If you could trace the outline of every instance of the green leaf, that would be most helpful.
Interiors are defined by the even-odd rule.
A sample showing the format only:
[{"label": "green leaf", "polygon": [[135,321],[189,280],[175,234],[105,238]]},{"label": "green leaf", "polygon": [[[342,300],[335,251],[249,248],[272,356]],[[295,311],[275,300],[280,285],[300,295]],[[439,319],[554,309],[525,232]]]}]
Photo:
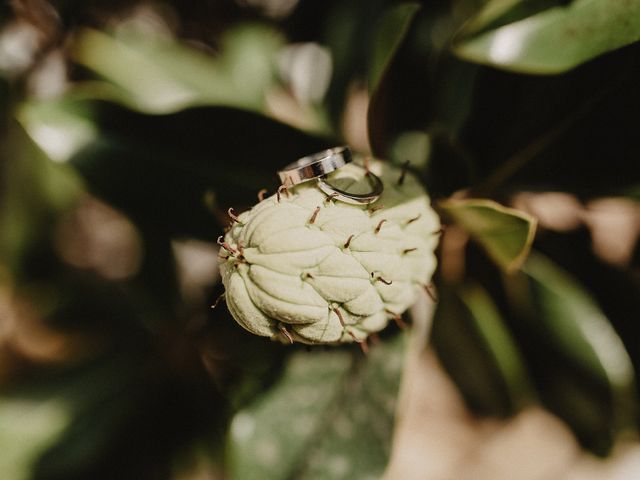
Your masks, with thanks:
[{"label": "green leaf", "polygon": [[49,229],[58,215],[73,204],[82,190],[81,183],[73,171],[66,166],[54,163],[38,148],[24,130],[15,120],[11,120],[5,130],[1,132],[0,157],[0,264],[17,273],[21,263],[28,252],[42,242],[48,242],[50,233]]},{"label": "green leaf", "polygon": [[374,41],[372,57],[371,59],[368,78],[370,91],[375,91],[387,69],[391,63],[396,52],[408,33],[409,28],[413,20],[420,9],[420,4],[416,2],[408,2],[395,5],[388,10],[380,20]]},{"label": "green leaf", "polygon": [[[456,54],[467,60],[519,72],[541,74],[555,74],[567,71],[597,56],[640,40],[640,0],[575,0],[566,5],[555,6],[486,31],[482,30],[483,22],[489,22],[511,7],[514,2],[502,0],[494,0],[488,4],[476,19],[471,21],[468,30],[463,29],[454,44]],[[522,6],[519,1],[514,7]],[[473,33],[479,29],[481,33]]]},{"label": "green leaf", "polygon": [[176,459],[175,455],[206,436],[211,454],[221,447],[223,428],[227,409],[224,401],[207,380],[200,379],[187,369],[175,370],[141,337],[119,339],[119,349],[72,367],[41,370],[34,376],[8,388],[4,386],[0,399],[0,464],[3,480],[48,480],[94,478],[148,478],[152,472],[165,471]]},{"label": "green leaf", "polygon": [[333,349],[326,351],[299,351],[292,354],[286,362],[282,376],[273,387],[236,415],[232,423],[229,441],[229,465],[232,477],[236,480],[261,478],[267,480],[291,479],[350,479],[379,478],[385,468],[390,450],[396,399],[399,387],[407,340],[405,334],[399,334],[371,348],[369,355],[365,357],[351,349]]},{"label": "green leaf", "polygon": [[226,219],[226,209],[232,206],[237,209],[257,203],[257,191],[266,187],[273,194],[278,184],[276,170],[300,157],[327,147],[329,142],[258,114],[226,107],[199,107],[167,115],[145,115],[108,102],[79,102],[60,106],[73,111],[86,110],[99,134],[69,160],[86,180],[92,192],[128,214],[141,225],[150,226],[173,235],[188,235],[210,240],[219,234],[219,224],[211,209],[211,201]]},{"label": "green leaf", "polygon": [[46,401],[34,401],[33,399],[16,397],[5,397],[0,399],[0,448],[3,452],[0,456],[0,469],[5,480],[28,480],[32,478],[32,467],[43,453],[54,444],[70,421],[69,407],[57,399],[53,399]]},{"label": "green leaf", "polygon": [[535,395],[520,351],[495,304],[489,295],[479,284],[469,282],[463,286],[453,289],[445,288],[441,294],[434,321],[432,340],[445,367],[461,389],[472,408],[484,413],[505,415],[512,412],[531,402]]},{"label": "green leaf", "polygon": [[174,40],[157,35],[153,36],[131,29],[112,35],[86,28],[80,30],[75,37],[70,51],[74,60],[97,73],[109,82],[94,83],[82,87],[86,94],[115,100],[138,110],[155,113],[165,113],[196,105],[223,105],[260,111],[264,105],[265,91],[274,84],[276,54],[283,43],[281,36],[272,29],[257,25],[245,25],[229,30],[221,39],[220,54],[215,58]]},{"label": "green leaf", "polygon": [[419,4],[412,2],[406,2],[389,8],[380,21],[378,30],[375,37],[368,75],[371,98],[368,109],[367,116],[368,132],[372,150],[377,156],[386,156],[387,151],[386,124],[385,117],[387,108],[388,96],[384,91],[386,87],[386,78],[390,75],[391,67],[397,52],[406,38],[412,24],[420,8]]},{"label": "green leaf", "polygon": [[535,233],[537,223],[536,219],[529,215],[514,209],[505,207],[493,201],[478,199],[469,199],[467,200],[449,200],[441,202],[440,206],[455,222],[469,233],[473,239],[483,246],[491,258],[502,268],[507,271],[517,270],[525,260],[531,248]]},{"label": "green leaf", "polygon": [[482,340],[486,344],[495,364],[504,380],[512,405],[520,406],[533,396],[533,390],[529,382],[527,370],[518,347],[507,328],[501,314],[486,290],[478,284],[472,283],[461,288],[459,292],[460,298],[468,310],[472,324],[477,330]]},{"label": "green leaf", "polygon": [[623,343],[605,315],[589,294],[575,279],[540,254],[532,254],[524,265],[520,275],[505,277],[505,288],[518,319],[517,327],[531,357],[530,363],[539,384],[540,395],[545,406],[566,421],[586,447],[599,454],[607,454],[620,432],[633,428],[638,418],[637,399],[633,366]]},{"label": "green leaf", "polygon": [[632,365],[622,342],[606,317],[588,293],[572,278],[543,256],[531,255],[523,267],[523,271],[532,279],[533,296],[539,312],[536,316],[539,327],[547,331],[555,345],[575,362],[590,371],[594,376],[602,378],[609,383],[614,391],[623,392],[633,390],[634,374]]}]

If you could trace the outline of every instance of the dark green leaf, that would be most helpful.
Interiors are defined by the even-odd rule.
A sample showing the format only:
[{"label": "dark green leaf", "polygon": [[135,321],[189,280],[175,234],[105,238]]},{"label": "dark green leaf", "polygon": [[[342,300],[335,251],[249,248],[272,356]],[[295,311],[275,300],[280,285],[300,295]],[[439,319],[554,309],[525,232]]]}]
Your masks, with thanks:
[{"label": "dark green leaf", "polygon": [[[635,112],[640,108],[640,92],[633,87],[640,81],[640,43],[594,60],[560,76],[525,76],[485,67],[478,67],[470,112],[465,121],[458,142],[469,157],[477,178],[471,182],[484,180],[490,184],[489,194],[525,189],[570,191],[586,196],[602,195],[640,181],[640,172],[635,163],[640,151],[640,143],[634,129]],[[430,162],[456,174],[461,168],[436,152]],[[468,187],[467,183],[459,185],[458,189]],[[483,181],[480,188],[487,186]],[[474,190],[479,192],[477,183]]]},{"label": "dark green leaf", "polygon": [[374,38],[373,51],[368,76],[371,95],[367,116],[369,138],[373,153],[384,158],[387,154],[387,129],[385,116],[387,112],[389,99],[386,90],[388,90],[389,75],[393,75],[392,66],[398,50],[406,39],[411,25],[420,9],[420,5],[414,2],[408,2],[391,7],[380,20],[379,29]]},{"label": "dark green leaf", "polygon": [[[258,114],[222,107],[201,107],[161,116],[144,115],[109,103],[91,103],[91,110],[99,135],[72,158],[71,162],[86,180],[93,192],[130,215],[137,222],[174,235],[187,235],[212,240],[219,231],[219,221],[225,223],[220,214],[226,218],[226,210],[233,205],[237,209],[257,203],[257,192],[264,187],[274,193],[277,183],[276,171],[297,158],[329,146],[328,142]],[[219,219],[215,219],[212,207],[216,209]]]},{"label": "dark green leaf", "polygon": [[374,92],[390,64],[397,50],[407,34],[410,25],[420,8],[420,4],[415,2],[409,2],[405,3],[401,3],[390,8],[380,20],[374,41],[373,51],[369,71],[369,90]]},{"label": "dark green leaf", "polygon": [[37,242],[49,243],[49,230],[55,218],[75,201],[82,190],[81,183],[73,171],[63,165],[53,163],[36,145],[17,122],[11,121],[7,129],[1,132],[0,163],[0,263],[12,270],[16,270],[30,249],[34,248]]},{"label": "dark green leaf", "polygon": [[522,269],[532,280],[533,296],[540,313],[538,320],[539,326],[547,331],[555,345],[572,360],[611,385],[613,391],[623,393],[633,390],[634,372],[624,346],[607,319],[588,293],[581,288],[578,283],[548,260],[539,255],[532,255]]},{"label": "dark green leaf", "polygon": [[542,400],[547,407],[568,422],[584,445],[602,455],[609,451],[618,433],[632,426],[637,418],[635,376],[632,364],[622,342],[604,314],[588,293],[571,277],[543,256],[536,254],[530,256],[523,268],[522,274],[505,278],[505,285],[519,321],[515,326],[526,343]]},{"label": "dark green leaf", "polygon": [[434,321],[432,340],[445,367],[461,389],[470,405],[475,409],[483,413],[504,415],[512,412],[532,401],[534,397],[533,389],[529,382],[528,373],[520,352],[493,301],[486,291],[479,284],[470,283],[454,290],[445,288],[441,295]]},{"label": "dark green leaf", "polygon": [[[464,59],[520,72],[543,74],[555,74],[569,70],[599,55],[640,40],[640,0],[575,0],[565,5],[557,5],[521,19],[478,34],[462,32],[455,44],[455,52]],[[470,27],[474,30],[481,29],[483,21],[491,20],[512,6],[519,7],[521,2],[494,0],[488,4],[480,15],[481,20],[472,21]]]},{"label": "dark green leaf", "polygon": [[498,309],[489,295],[479,284],[470,284],[459,290],[460,298],[468,310],[472,326],[476,329],[491,355],[496,366],[504,380],[512,405],[521,406],[533,397],[533,391],[522,356]]},{"label": "dark green leaf", "polygon": [[126,478],[162,478],[175,459],[175,454],[196,441],[206,432],[211,451],[220,447],[222,428],[226,412],[226,404],[210,385],[204,384],[184,369],[179,375],[139,337],[136,343],[129,345],[129,351],[115,351],[75,367],[47,372],[46,376],[36,376],[34,381],[24,380],[0,396],[0,443],[3,453],[0,457],[3,480],[68,480]]},{"label": "dark green leaf", "polygon": [[233,478],[238,480],[260,478],[267,480],[291,479],[353,479],[378,478],[385,468],[390,449],[396,398],[399,386],[406,344],[405,335],[399,334],[384,343],[373,347],[366,358],[359,352],[334,349],[321,352],[300,351],[291,355],[287,361],[281,377],[273,387],[235,416],[231,427],[229,463]]}]

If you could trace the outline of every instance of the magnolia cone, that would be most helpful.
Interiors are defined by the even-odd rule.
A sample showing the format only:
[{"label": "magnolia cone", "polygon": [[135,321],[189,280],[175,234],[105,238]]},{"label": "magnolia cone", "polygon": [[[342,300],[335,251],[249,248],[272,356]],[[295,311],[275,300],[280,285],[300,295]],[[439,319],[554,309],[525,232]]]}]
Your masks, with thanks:
[{"label": "magnolia cone", "polygon": [[[440,224],[424,189],[414,176],[387,163],[371,161],[369,168],[383,180],[384,193],[376,203],[366,206],[350,205],[327,197],[310,181],[268,198],[237,217],[224,238],[220,266],[227,304],[232,315],[241,326],[254,334],[282,340],[316,344],[364,341],[369,334],[382,330],[392,318],[396,318],[414,303],[419,290],[429,283],[436,265],[434,251],[439,238]],[[365,192],[370,188],[362,166],[350,164],[330,175],[329,180],[336,187],[353,192]]]}]

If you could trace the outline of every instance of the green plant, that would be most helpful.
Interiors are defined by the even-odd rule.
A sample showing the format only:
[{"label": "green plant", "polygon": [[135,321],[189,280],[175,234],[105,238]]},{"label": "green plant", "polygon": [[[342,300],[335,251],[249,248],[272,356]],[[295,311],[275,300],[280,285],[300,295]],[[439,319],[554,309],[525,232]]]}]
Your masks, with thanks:
[{"label": "green plant", "polygon": [[[444,227],[437,253],[437,303],[429,343],[477,415],[508,416],[530,405],[542,405],[566,421],[586,448],[605,456],[623,433],[637,431],[638,310],[638,154],[640,1],[636,0],[489,0],[300,2],[281,12],[268,2],[95,2],[17,2],[1,7],[0,64],[0,419],[0,470],[7,479],[172,478],[194,468],[239,479],[378,478],[384,470],[390,449],[399,387],[409,345],[419,345],[429,318],[407,314],[405,320],[423,328],[400,329],[385,317],[373,330],[380,330],[380,340],[365,356],[356,345],[286,345],[249,334],[236,326],[226,308],[207,308],[224,292],[212,266],[203,281],[189,277],[201,264],[216,263],[215,239],[223,233],[229,206],[241,212],[255,204],[259,189],[277,190],[274,172],[296,158],[347,141],[387,161],[390,172],[409,161],[421,199],[425,187]],[[237,251],[241,226],[236,224],[226,237]],[[418,267],[429,278],[434,261],[429,254]],[[368,146],[356,132],[367,120]],[[423,228],[430,235],[438,230],[436,218]],[[367,111],[356,107],[367,94]],[[251,222],[251,210],[239,219]]]}]

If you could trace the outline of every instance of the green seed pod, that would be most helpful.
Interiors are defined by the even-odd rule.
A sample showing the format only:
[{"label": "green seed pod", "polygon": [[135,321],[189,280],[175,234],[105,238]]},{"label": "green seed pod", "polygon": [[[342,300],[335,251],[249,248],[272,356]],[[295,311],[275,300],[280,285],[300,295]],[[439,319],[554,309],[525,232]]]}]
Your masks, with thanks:
[{"label": "green seed pod", "polygon": [[[224,238],[220,267],[229,310],[238,323],[252,333],[286,341],[298,341],[311,344],[364,341],[369,334],[379,331],[413,304],[420,289],[429,284],[436,265],[434,251],[439,238],[440,224],[424,189],[413,175],[386,163],[372,161],[369,169],[383,180],[384,192],[377,202],[368,206],[352,205],[332,199],[321,192],[312,181],[265,199],[250,210],[239,215]],[[363,193],[371,189],[362,166],[350,164],[329,175],[329,181],[338,188],[355,193]]]}]

